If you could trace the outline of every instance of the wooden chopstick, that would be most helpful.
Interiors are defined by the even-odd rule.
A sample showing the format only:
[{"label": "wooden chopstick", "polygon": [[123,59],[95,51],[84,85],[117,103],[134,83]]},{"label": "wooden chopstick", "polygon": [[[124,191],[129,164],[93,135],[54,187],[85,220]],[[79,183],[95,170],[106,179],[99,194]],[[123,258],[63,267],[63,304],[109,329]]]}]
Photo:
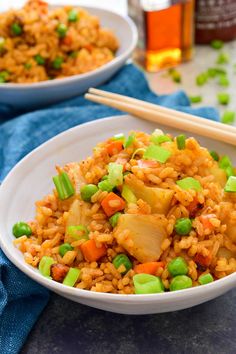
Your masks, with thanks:
[{"label": "wooden chopstick", "polygon": [[179,117],[183,119],[189,120],[202,124],[206,124],[209,126],[215,127],[221,130],[223,129],[236,134],[236,127],[234,126],[224,124],[204,118],[193,115],[183,112],[178,111],[165,107],[155,104],[144,101],[134,98],[102,90],[101,90],[94,88],[90,88],[87,92],[100,96],[115,99],[119,101],[136,104],[134,105],[139,106],[140,106],[144,108],[153,109],[158,112],[170,114],[174,115],[176,118]]},{"label": "wooden chopstick", "polygon": [[[119,95],[118,100],[116,94],[104,91],[100,97],[100,90],[96,90],[96,94],[89,93],[85,94],[85,98],[94,102],[106,105],[126,112],[132,114],[145,120],[148,120],[157,123],[176,128],[180,130],[187,131],[217,140],[229,143],[236,146],[236,133],[224,129],[224,125],[219,123],[215,125],[208,125],[209,121],[205,119],[188,114],[188,120],[186,117],[182,118],[182,112],[178,112],[170,109],[164,109],[164,111],[160,105],[156,110],[156,105],[150,104],[146,105],[144,101],[137,100],[140,104],[134,103],[133,99],[126,96]],[[192,120],[192,117],[195,117],[199,119]]]}]

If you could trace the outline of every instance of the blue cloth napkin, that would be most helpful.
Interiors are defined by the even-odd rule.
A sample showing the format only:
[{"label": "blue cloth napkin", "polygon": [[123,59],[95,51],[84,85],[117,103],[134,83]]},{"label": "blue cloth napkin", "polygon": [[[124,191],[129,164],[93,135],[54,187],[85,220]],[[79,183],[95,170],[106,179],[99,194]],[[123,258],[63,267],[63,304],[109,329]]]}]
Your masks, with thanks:
[{"label": "blue cloth napkin", "polygon": [[[41,110],[26,113],[11,111],[6,107],[0,107],[0,181],[4,178],[11,168],[30,151],[50,138],[63,131],[74,126],[96,119],[113,115],[120,115],[121,111],[91,103],[81,96]],[[0,344],[1,352],[5,354],[12,354],[17,353],[23,344],[30,330],[48,301],[49,292],[16,269],[0,250]],[[186,94],[182,90],[169,95],[156,96],[149,88],[143,73],[133,65],[127,65],[108,82],[101,87],[102,89],[134,97],[201,116],[214,120],[220,120],[217,111],[212,107],[191,108]]]}]

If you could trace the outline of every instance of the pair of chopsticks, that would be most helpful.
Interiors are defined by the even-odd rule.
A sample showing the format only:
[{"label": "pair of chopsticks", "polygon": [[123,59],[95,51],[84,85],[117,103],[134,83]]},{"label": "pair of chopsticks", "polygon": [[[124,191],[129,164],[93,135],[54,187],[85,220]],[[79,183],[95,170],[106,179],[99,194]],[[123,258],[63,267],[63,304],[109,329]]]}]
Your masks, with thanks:
[{"label": "pair of chopsticks", "polygon": [[236,127],[230,126],[186,113],[177,111],[164,107],[126,96],[105,91],[93,88],[90,88],[88,92],[90,92],[85,94],[85,98],[91,101],[109,106],[131,114],[140,118],[146,120],[161,124],[181,130],[189,132],[234,145],[236,146]]}]

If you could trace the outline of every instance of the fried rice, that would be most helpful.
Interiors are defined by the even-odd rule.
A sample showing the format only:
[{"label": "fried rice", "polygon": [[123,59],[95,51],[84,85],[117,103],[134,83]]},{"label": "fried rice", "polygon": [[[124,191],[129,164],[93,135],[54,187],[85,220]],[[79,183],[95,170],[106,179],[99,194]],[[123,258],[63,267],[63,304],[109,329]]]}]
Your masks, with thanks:
[{"label": "fried rice", "polygon": [[[42,259],[51,259],[48,276],[54,281],[63,282],[70,269],[78,269],[77,277],[71,285],[81,289],[118,294],[130,294],[139,293],[134,282],[136,275],[150,274],[161,282],[163,291],[178,290],[171,287],[176,275],[169,263],[180,259],[187,267],[185,271],[179,271],[180,275],[190,278],[192,287],[201,285],[201,277],[209,274],[215,281],[236,271],[236,195],[234,190],[230,191],[225,188],[228,179],[233,178],[235,171],[228,156],[219,156],[200,145],[195,138],[175,137],[155,129],[151,135],[143,132],[130,132],[129,137],[119,134],[95,146],[91,156],[80,162],[71,162],[62,167],[55,166],[58,174],[54,180],[56,187],[51,194],[36,202],[36,218],[26,224],[31,230],[29,235],[19,233],[14,241],[28,264],[39,269]],[[70,194],[63,194],[62,187],[66,187],[60,179],[63,174],[70,185]],[[189,230],[180,229],[178,225],[183,220],[188,220]],[[68,248],[62,252],[62,248],[66,243]]]},{"label": "fried rice", "polygon": [[49,9],[47,3],[40,0],[29,0],[21,10],[12,9],[4,13],[0,13],[0,83],[14,82],[15,83],[31,83],[59,78],[85,73],[95,69],[111,61],[114,57],[119,45],[118,40],[111,30],[100,27],[99,19],[80,8],[68,6],[61,8]]}]

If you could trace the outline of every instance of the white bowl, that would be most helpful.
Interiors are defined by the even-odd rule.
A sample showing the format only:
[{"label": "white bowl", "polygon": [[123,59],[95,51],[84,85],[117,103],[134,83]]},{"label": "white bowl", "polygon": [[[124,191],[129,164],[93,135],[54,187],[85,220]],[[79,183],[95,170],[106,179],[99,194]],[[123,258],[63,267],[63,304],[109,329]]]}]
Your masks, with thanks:
[{"label": "white bowl", "polygon": [[136,27],[132,20],[128,17],[125,17],[111,11],[103,9],[91,7],[83,7],[93,15],[98,16],[102,26],[113,30],[119,41],[120,45],[115,58],[111,61],[95,70],[87,73],[71,76],[65,78],[43,81],[38,83],[26,84],[9,83],[7,84],[0,84],[0,104],[7,104],[13,107],[28,109],[38,108],[50,104],[74,97],[86,91],[90,87],[98,86],[106,81],[120,69],[131,55],[137,43],[138,36]]},{"label": "white bowl", "polygon": [[[90,155],[95,144],[119,132],[127,133],[132,129],[150,132],[158,127],[153,123],[148,122],[129,116],[117,116],[88,123],[78,126],[60,134],[37,148],[18,163],[7,176],[0,187],[0,246],[9,259],[22,271],[34,280],[55,292],[74,301],[101,309],[124,314],[146,314],[173,311],[190,307],[212,299],[232,289],[236,284],[236,273],[206,285],[179,291],[158,294],[140,295],[125,295],[98,293],[69,287],[45,278],[34,268],[25,263],[22,254],[13,244],[12,225],[16,222],[22,220],[27,221],[34,217],[34,202],[41,198],[53,189],[52,177],[55,173],[54,165],[58,164],[62,165],[68,162],[80,160]],[[208,139],[196,136],[205,147],[230,155],[236,164],[234,150],[231,146]],[[160,126],[164,131],[179,134],[178,130]]]}]

